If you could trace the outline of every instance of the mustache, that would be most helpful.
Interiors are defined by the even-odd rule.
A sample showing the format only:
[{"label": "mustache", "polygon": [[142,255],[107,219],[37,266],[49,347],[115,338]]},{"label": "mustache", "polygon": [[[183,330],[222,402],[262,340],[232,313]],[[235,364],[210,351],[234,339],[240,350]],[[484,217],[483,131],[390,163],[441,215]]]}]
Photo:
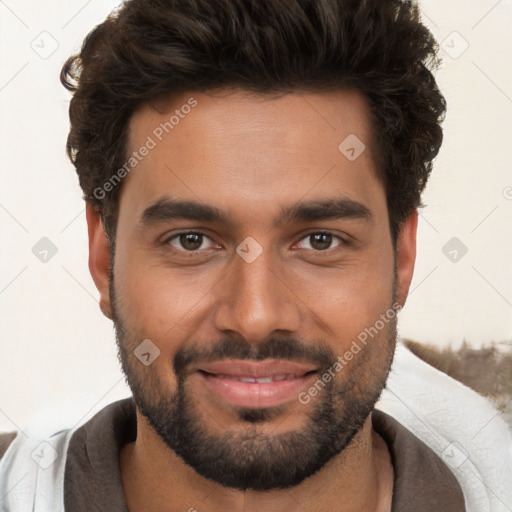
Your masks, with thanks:
[{"label": "mustache", "polygon": [[306,344],[293,338],[272,337],[260,343],[249,343],[245,340],[225,338],[216,342],[210,346],[206,346],[197,342],[189,346],[178,349],[173,358],[173,365],[176,377],[181,378],[185,376],[190,365],[200,362],[212,362],[227,359],[261,361],[267,359],[280,359],[299,362],[311,362],[323,369],[327,369],[332,365],[336,358],[332,350],[322,342],[310,343]]}]

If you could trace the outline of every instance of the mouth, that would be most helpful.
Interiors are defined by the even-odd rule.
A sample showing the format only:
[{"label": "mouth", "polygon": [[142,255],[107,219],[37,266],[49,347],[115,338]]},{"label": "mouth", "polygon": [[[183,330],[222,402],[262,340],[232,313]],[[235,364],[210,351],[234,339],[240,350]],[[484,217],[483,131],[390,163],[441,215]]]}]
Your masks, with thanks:
[{"label": "mouth", "polygon": [[202,383],[216,398],[233,406],[249,408],[266,408],[281,405],[296,399],[301,390],[306,387],[319,369],[309,364],[297,363],[289,361],[276,360],[256,361],[227,360],[199,365],[196,371]]},{"label": "mouth", "polygon": [[239,377],[231,375],[214,374],[210,374],[206,372],[202,372],[207,376],[214,377],[221,379],[226,379],[233,380],[246,383],[257,383],[264,384],[268,383],[281,381],[286,380],[291,380],[298,379],[304,375],[283,375],[272,377],[264,377],[260,378],[248,377]]}]

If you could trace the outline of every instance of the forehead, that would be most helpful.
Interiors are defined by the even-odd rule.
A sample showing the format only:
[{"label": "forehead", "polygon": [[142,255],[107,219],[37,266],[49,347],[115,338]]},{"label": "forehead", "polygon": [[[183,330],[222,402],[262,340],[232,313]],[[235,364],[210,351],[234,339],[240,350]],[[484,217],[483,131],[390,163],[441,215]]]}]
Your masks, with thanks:
[{"label": "forehead", "polygon": [[139,155],[136,165],[126,176],[121,191],[120,206],[129,205],[130,215],[139,215],[152,202],[166,195],[213,204],[222,209],[257,217],[273,203],[279,206],[294,203],[303,196],[311,199],[338,196],[374,205],[377,196],[383,197],[383,187],[378,178],[372,151],[370,111],[365,97],[357,91],[342,91],[323,93],[256,94],[238,90],[225,90],[212,93],[185,93],[163,102],[145,106],[135,113],[130,122],[128,157],[145,146],[150,149]]}]

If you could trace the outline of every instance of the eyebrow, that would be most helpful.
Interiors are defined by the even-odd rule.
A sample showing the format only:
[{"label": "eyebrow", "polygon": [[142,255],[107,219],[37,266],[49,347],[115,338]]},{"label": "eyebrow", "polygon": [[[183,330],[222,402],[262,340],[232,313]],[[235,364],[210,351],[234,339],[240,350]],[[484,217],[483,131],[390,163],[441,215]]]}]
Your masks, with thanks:
[{"label": "eyebrow", "polygon": [[[347,198],[331,199],[307,201],[300,201],[292,205],[283,207],[273,221],[274,225],[281,225],[293,222],[306,222],[324,220],[349,219],[361,219],[367,221],[372,221],[372,212],[363,204]],[[170,220],[181,219],[212,223],[222,223],[228,225],[233,223],[228,214],[219,208],[192,200],[180,200],[166,196],[157,200],[144,210],[140,218],[140,225],[145,226],[156,225]]]}]

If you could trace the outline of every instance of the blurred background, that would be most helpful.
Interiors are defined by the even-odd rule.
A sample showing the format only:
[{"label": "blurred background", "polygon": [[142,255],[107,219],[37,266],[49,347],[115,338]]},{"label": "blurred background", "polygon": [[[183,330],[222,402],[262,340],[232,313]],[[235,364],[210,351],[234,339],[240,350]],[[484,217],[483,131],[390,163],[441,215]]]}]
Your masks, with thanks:
[{"label": "blurred background", "polygon": [[[17,430],[35,422],[53,422],[67,427],[86,420],[108,403],[130,395],[118,365],[112,324],[99,311],[97,292],[88,269],[88,251],[85,212],[77,177],[65,154],[70,96],[59,83],[59,73],[64,60],[79,49],[85,35],[119,3],[107,0],[69,0],[65,3],[47,0],[0,0],[0,228],[2,234],[0,252],[0,430]],[[511,145],[512,91],[512,0],[430,0],[420,3],[424,21],[439,41],[443,64],[436,77],[448,103],[444,143],[423,200],[427,206],[421,211],[416,269],[408,303],[400,315],[399,331],[416,353],[493,399],[504,412],[510,405],[512,365],[508,353],[512,338],[512,166]]]}]

